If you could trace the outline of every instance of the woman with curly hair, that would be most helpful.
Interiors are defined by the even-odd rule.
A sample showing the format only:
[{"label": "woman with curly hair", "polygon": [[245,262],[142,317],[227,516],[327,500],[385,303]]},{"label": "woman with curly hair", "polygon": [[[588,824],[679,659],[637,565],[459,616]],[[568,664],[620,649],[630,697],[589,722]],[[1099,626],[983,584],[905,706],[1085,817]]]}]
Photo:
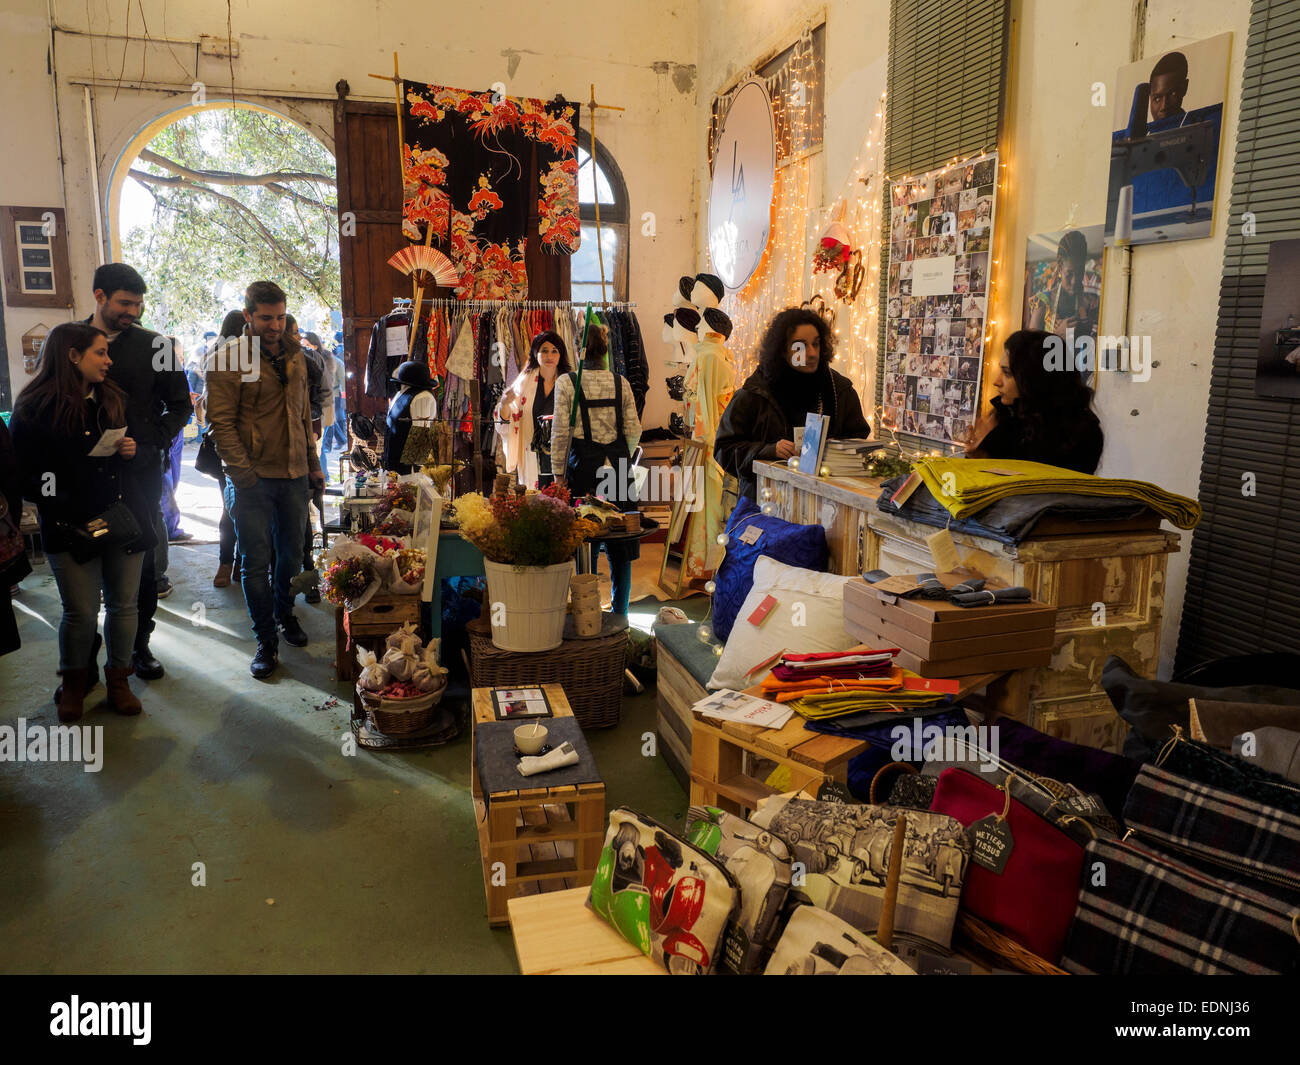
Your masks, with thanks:
[{"label": "woman with curly hair", "polygon": [[1020,330],[1010,335],[1005,342],[998,373],[993,383],[998,394],[992,400],[992,409],[975,429],[975,443],[967,452],[967,456],[1031,461],[1089,474],[1095,473],[1103,451],[1104,435],[1098,418],[1091,408],[1093,393],[1075,368],[1049,369],[1050,344],[1063,344],[1061,338],[1041,330]]},{"label": "woman with curly hair", "polygon": [[803,427],[809,412],[830,415],[829,434],[831,438],[867,437],[871,432],[852,381],[829,367],[834,355],[834,336],[828,324],[817,313],[805,308],[792,307],[779,312],[769,324],[759,345],[759,365],[732,398],[723,415],[716,438],[714,456],[723,470],[738,477],[741,495],[756,501],[756,478],[752,467],[754,461],[783,461],[795,455],[794,429]]}]

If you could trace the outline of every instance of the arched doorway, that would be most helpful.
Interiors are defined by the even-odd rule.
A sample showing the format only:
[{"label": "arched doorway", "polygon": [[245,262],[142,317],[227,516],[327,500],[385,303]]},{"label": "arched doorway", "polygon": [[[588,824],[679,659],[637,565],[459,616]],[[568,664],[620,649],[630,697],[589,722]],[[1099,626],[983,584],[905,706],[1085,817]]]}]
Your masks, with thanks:
[{"label": "arched doorway", "polygon": [[[223,331],[222,322],[241,311],[245,286],[256,280],[272,280],[284,290],[301,334],[310,336],[332,368],[336,334],[341,326],[336,172],[333,153],[322,137],[297,118],[267,106],[226,101],[178,108],[147,123],[122,149],[107,188],[108,242],[113,260],[135,265],[148,284],[143,324],[177,340],[194,396],[201,396],[203,357]],[[222,508],[215,484],[196,475],[185,448],[196,449],[204,411],[196,403],[196,415],[173,448],[169,482],[176,506],[164,491],[164,508],[173,539],[215,540]]]}]

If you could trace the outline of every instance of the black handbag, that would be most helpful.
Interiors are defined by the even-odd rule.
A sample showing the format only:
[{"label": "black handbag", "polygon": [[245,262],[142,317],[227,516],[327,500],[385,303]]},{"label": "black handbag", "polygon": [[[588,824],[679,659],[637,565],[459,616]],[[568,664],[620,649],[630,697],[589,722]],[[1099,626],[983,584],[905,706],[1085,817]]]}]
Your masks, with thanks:
[{"label": "black handbag", "polygon": [[72,536],[80,553],[90,558],[108,548],[126,546],[133,543],[141,537],[141,530],[132,512],[120,498],[97,516],[82,524],[69,524],[68,529]]},{"label": "black handbag", "polygon": [[210,425],[202,435],[195,462],[195,468],[198,472],[220,481],[222,473],[222,463],[215,445],[212,428]]}]

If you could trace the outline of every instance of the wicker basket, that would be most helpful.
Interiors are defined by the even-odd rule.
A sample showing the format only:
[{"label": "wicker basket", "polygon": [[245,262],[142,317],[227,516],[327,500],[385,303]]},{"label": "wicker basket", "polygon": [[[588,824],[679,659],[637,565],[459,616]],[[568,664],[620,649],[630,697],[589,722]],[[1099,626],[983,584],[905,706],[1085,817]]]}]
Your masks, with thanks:
[{"label": "wicker basket", "polygon": [[611,629],[609,621],[601,635],[583,639],[574,638],[571,620],[566,627],[566,637],[559,648],[545,652],[527,653],[504,651],[492,643],[490,626],[483,618],[467,624],[470,641],[471,686],[475,688],[521,688],[556,682],[562,686],[575,718],[583,729],[612,727],[619,724],[628,641],[627,628]]},{"label": "wicker basket", "polygon": [[888,799],[895,780],[902,774],[917,774],[918,770],[908,762],[891,762],[881,767],[873,776],[869,791],[869,803],[876,805],[884,805]]},{"label": "wicker basket", "polygon": [[1018,971],[1035,975],[1069,975],[1066,971],[1038,956],[984,922],[963,910],[958,914],[957,931],[961,938],[977,947],[983,953],[991,956],[999,962]]},{"label": "wicker basket", "polygon": [[417,697],[405,698],[387,698],[356,687],[360,703],[373,727],[383,734],[397,736],[417,733],[429,727],[435,717],[435,711],[447,687],[447,678],[445,673],[437,678],[434,689]]}]

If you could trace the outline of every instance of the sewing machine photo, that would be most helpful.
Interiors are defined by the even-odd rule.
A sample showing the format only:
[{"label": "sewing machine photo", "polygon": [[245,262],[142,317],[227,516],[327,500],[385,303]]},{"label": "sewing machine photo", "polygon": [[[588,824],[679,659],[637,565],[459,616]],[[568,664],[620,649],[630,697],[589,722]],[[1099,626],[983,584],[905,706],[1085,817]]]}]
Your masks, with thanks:
[{"label": "sewing machine photo", "polygon": [[1217,104],[1152,124],[1147,121],[1150,86],[1144,82],[1135,87],[1128,128],[1116,134],[1112,142],[1106,221],[1106,243],[1135,244],[1210,236],[1220,138],[1222,106]]}]

